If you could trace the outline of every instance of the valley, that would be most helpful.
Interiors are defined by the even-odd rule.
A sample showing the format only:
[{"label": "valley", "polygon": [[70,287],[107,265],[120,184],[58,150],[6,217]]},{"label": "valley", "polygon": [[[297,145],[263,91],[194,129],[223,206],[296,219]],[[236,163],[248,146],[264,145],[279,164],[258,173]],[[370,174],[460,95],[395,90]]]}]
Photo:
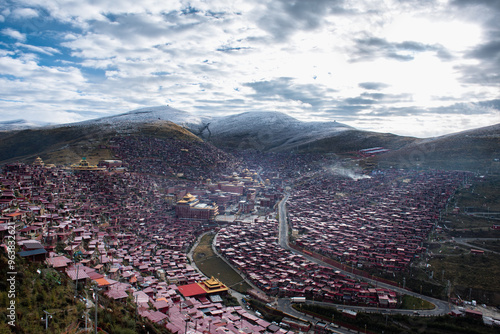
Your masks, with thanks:
[{"label": "valley", "polygon": [[[133,332],[142,333],[216,333],[245,330],[258,333],[324,332],[319,321],[290,308],[293,298],[305,298],[307,306],[335,307],[335,319],[322,318],[324,322],[376,333],[418,332],[427,326],[430,333],[454,333],[460,321],[481,334],[496,331],[500,317],[493,312],[478,319],[477,305],[498,306],[500,302],[494,281],[499,268],[497,216],[500,206],[498,194],[498,125],[442,138],[421,139],[360,131],[339,123],[308,124],[274,112],[257,116],[249,113],[217,119],[202,119],[168,107],[157,107],[75,124],[0,133],[0,186],[2,261],[15,257],[16,291],[37,298],[37,305],[22,295],[11,299],[6,290],[1,292],[1,307],[5,309],[14,301],[15,333],[42,333],[47,325],[53,332],[82,333],[91,327],[103,333]],[[205,240],[193,254],[196,268],[188,256],[200,235],[213,234],[213,246]],[[245,305],[239,305],[231,295],[231,288],[245,294]],[[58,294],[62,304],[52,295],[35,292],[41,284]],[[236,275],[215,260],[212,250],[224,258]],[[385,326],[376,316],[370,319],[369,313],[385,314]],[[11,330],[6,316],[0,329]],[[53,314],[52,319],[42,322],[45,312]],[[355,320],[344,319],[347,309]],[[7,281],[7,271],[2,271],[2,283]],[[97,309],[97,327],[91,315]],[[64,312],[64,317],[55,319],[57,312]],[[78,161],[88,167],[77,169]]]}]

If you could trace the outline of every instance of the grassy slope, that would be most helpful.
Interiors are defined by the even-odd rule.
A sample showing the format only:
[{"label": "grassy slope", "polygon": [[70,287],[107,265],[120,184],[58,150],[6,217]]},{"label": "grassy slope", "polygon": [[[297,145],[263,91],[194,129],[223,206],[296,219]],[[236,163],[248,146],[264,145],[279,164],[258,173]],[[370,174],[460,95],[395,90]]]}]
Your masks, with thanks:
[{"label": "grassy slope", "polygon": [[[449,279],[454,292],[460,294],[462,298],[471,296],[482,303],[486,303],[495,305],[500,304],[500,288],[497,283],[500,276],[500,254],[488,253],[482,256],[476,256],[469,254],[472,247],[462,246],[454,243],[442,244],[438,250],[434,250],[434,253],[440,252],[445,256],[441,258],[436,258],[430,261],[431,266],[436,278],[444,286]],[[455,237],[487,237],[496,238],[500,237],[500,230],[490,230],[491,225],[499,221],[467,214],[463,209],[468,207],[482,209],[486,211],[489,206],[492,211],[500,211],[500,176],[489,176],[481,179],[476,179],[468,189],[460,189],[450,201],[450,212],[455,205],[462,209],[459,213],[449,213],[443,217],[444,224],[451,230],[444,231]],[[494,247],[488,247],[488,242],[478,241],[474,243],[480,247],[498,251],[499,241],[489,241]]]},{"label": "grassy slope", "polygon": [[264,151],[286,152],[293,151],[301,153],[306,153],[310,152],[317,153],[342,153],[360,150],[361,149],[381,146],[393,150],[398,149],[415,141],[417,139],[410,137],[405,137],[384,133],[380,133],[356,130],[345,130],[347,131],[334,132],[331,137],[305,142],[303,139],[293,143],[288,143],[288,138],[286,134],[282,138],[275,136],[260,136],[248,133],[242,133],[238,136],[234,136],[218,138],[212,138],[211,141],[214,145],[231,149],[254,149]]},{"label": "grassy slope", "polygon": [[484,172],[488,170],[496,169],[500,170],[493,160],[500,157],[500,125],[491,126],[441,137],[430,140],[420,140],[414,145],[408,145],[400,150],[388,153],[381,156],[377,159],[381,166],[395,166],[411,168],[422,167],[479,171]]},{"label": "grassy slope", "polygon": [[136,133],[161,138],[171,138],[192,141],[200,141],[200,139],[185,129],[171,122],[163,121],[158,121],[139,125],[132,125],[120,128],[112,128],[105,126],[66,126],[0,133],[0,164],[15,161],[23,161],[30,163],[39,155],[46,163],[61,164],[66,165],[76,163],[84,156],[88,158],[89,163],[94,164],[101,160],[113,158],[110,150],[99,148],[100,145],[107,145],[110,138],[119,135],[132,135]]},{"label": "grassy slope", "polygon": [[[45,333],[45,322],[40,320],[45,315],[44,310],[52,314],[52,319],[49,319],[49,333],[77,333],[79,327],[84,326],[83,316],[85,309],[85,304],[79,299],[74,298],[74,286],[66,274],[61,274],[40,264],[34,264],[20,258],[16,259],[17,274],[16,279],[16,327],[7,325],[6,311],[10,301],[7,291],[7,262],[5,254],[0,251],[0,333],[23,333],[30,334]],[[168,333],[167,329],[161,328],[141,319],[135,320],[135,307],[131,304],[132,298],[126,303],[117,303],[100,296],[99,303],[103,307],[98,310],[99,327],[110,333]],[[80,296],[85,296],[84,288],[80,284],[79,289]],[[94,308],[90,309],[91,320],[94,320]],[[92,296],[91,291],[87,295]],[[36,272],[40,269],[40,274]]]},{"label": "grassy slope", "polygon": [[347,130],[338,133],[331,137],[318,140],[314,142],[298,146],[299,152],[332,153],[345,153],[373,147],[384,147],[392,150],[396,150],[412,143],[416,140],[416,138],[399,136],[387,133],[382,133],[354,130]]}]

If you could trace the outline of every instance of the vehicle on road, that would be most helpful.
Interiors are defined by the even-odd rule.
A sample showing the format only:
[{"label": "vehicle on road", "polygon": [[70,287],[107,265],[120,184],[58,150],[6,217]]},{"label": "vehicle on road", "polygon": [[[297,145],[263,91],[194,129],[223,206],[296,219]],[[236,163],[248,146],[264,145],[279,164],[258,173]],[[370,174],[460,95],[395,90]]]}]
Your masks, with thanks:
[{"label": "vehicle on road", "polygon": [[291,302],[294,303],[304,303],[306,302],[306,298],[304,297],[291,297]]}]

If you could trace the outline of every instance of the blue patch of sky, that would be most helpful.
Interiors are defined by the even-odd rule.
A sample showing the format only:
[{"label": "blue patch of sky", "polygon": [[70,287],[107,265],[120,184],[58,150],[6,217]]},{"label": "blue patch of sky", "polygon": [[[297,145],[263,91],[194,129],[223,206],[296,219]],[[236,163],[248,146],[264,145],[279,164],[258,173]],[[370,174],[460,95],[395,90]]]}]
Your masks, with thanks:
[{"label": "blue patch of sky", "polygon": [[157,72],[153,72],[150,74],[157,76],[167,76],[172,74],[171,72],[161,71]]},{"label": "blue patch of sky", "polygon": [[12,75],[8,75],[0,74],[0,78],[4,78],[10,81],[18,80],[20,79]]},{"label": "blue patch of sky", "polygon": [[91,82],[96,83],[102,82],[106,80],[106,74],[105,76],[106,71],[102,69],[86,67],[80,66],[78,66],[82,74],[87,80]]},{"label": "blue patch of sky", "polygon": [[[36,53],[42,62],[40,65],[52,66],[56,59],[60,61],[64,60],[69,61],[74,61],[71,56],[69,50],[60,45],[65,34],[73,32],[77,34],[81,32],[70,25],[52,19],[46,15],[25,20],[20,20],[8,18],[5,23],[5,28],[10,28],[26,36],[26,40],[18,40],[2,34],[0,37],[0,41],[8,45],[11,50],[19,50],[26,53]],[[59,51],[47,51],[53,53],[53,55],[49,55],[45,53],[32,50],[16,45],[17,42],[27,45],[44,48],[49,47]]]},{"label": "blue patch of sky", "polygon": [[182,14],[186,15],[191,14],[195,14],[201,11],[199,10],[194,7],[193,7],[189,4],[187,7],[181,10]]},{"label": "blue patch of sky", "polygon": [[[14,19],[8,19],[4,28],[10,28],[26,35],[26,41],[20,41],[4,34],[0,34],[0,48],[17,52],[9,57],[16,58],[20,57],[24,53],[32,53],[37,55],[37,62],[39,66],[52,67],[65,67],[70,66],[79,68],[82,74],[90,81],[95,82],[99,82],[106,79],[105,70],[81,66],[82,58],[73,56],[70,48],[65,47],[61,44],[65,42],[65,36],[69,34],[81,35],[83,31],[68,23],[64,23],[53,19],[46,13],[41,13],[39,9],[40,16],[25,21]],[[33,50],[15,44],[18,42],[24,44],[42,48],[47,47],[53,48],[58,51],[52,51],[48,50],[49,54]],[[11,76],[1,76],[11,80],[15,79]]]},{"label": "blue patch of sky", "polygon": [[121,15],[117,15],[112,13],[105,13],[107,14],[102,14],[111,22],[116,22],[118,18]]},{"label": "blue patch of sky", "polygon": [[18,100],[6,99],[0,98],[0,101],[6,102],[19,103],[24,103],[24,101]]}]

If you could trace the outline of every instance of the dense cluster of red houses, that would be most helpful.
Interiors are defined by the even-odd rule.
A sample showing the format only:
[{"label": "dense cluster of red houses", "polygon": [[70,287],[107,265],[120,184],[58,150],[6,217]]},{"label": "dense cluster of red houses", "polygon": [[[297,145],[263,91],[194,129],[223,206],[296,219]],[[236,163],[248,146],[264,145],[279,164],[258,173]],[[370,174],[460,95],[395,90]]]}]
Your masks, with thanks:
[{"label": "dense cluster of red houses", "polygon": [[[81,286],[98,285],[106,297],[119,301],[131,298],[137,302],[139,314],[156,323],[163,324],[173,333],[184,333],[186,329],[194,333],[195,329],[211,333],[223,333],[234,332],[244,329],[253,333],[265,333],[271,324],[249,313],[241,307],[225,307],[213,292],[224,293],[221,289],[208,290],[193,296],[181,288],[208,280],[189,264],[186,253],[198,235],[211,228],[211,219],[181,219],[175,216],[175,202],[191,192],[200,198],[216,200],[230,198],[223,205],[236,204],[243,199],[256,201],[255,188],[259,183],[248,178],[231,175],[219,181],[198,182],[160,177],[148,174],[106,170],[78,171],[53,167],[47,169],[39,160],[38,165],[28,165],[17,163],[5,165],[0,176],[1,193],[0,237],[4,238],[9,233],[7,225],[15,225],[19,256],[25,257],[32,261],[44,262]],[[278,195],[269,192],[267,199]],[[287,332],[276,327],[274,332]]]},{"label": "dense cluster of red houses", "polygon": [[386,289],[372,287],[367,283],[354,280],[331,268],[315,264],[304,257],[293,253],[280,247],[278,243],[278,221],[272,220],[257,220],[253,222],[243,222],[223,228],[219,232],[215,245],[219,252],[258,287],[269,295],[290,297],[297,296],[304,296],[310,299],[331,302],[364,305],[388,307],[397,307],[397,296],[395,292]]},{"label": "dense cluster of red houses", "polygon": [[221,175],[229,171],[234,171],[238,161],[230,155],[218,149],[207,142],[157,138],[142,136],[115,137],[110,144],[117,157],[128,162],[130,171],[151,174],[169,176],[176,175],[185,177],[189,179],[204,178],[217,178]]},{"label": "dense cluster of red houses", "polygon": [[[243,170],[236,159],[207,144],[140,137],[122,137],[112,141],[112,148],[128,169],[106,168],[94,171],[77,171],[55,167],[47,168],[39,161],[35,166],[16,163],[5,165],[0,176],[0,238],[7,236],[9,225],[15,225],[19,255],[34,261],[43,261],[77,283],[98,285],[107,297],[118,301],[132,298],[137,302],[139,314],[167,327],[172,333],[184,333],[187,328],[214,333],[231,333],[243,330],[250,333],[286,332],[250,314],[240,307],[226,307],[212,293],[193,295],[185,287],[207,279],[190,265],[186,253],[201,233],[213,229],[217,221],[217,213],[252,213],[259,207],[269,211],[280,197],[281,186],[291,179],[300,177],[301,182],[294,188],[288,204],[295,245],[357,266],[372,267],[387,271],[402,269],[424,250],[422,244],[445,202],[464,177],[463,173],[385,171],[358,181],[331,175],[310,177],[319,166],[330,163],[331,156],[300,156],[274,153],[263,156],[241,153],[251,170]],[[258,287],[271,296],[305,296],[311,299],[352,304],[396,307],[398,297],[395,292],[352,279],[335,270],[310,262],[304,257],[283,249],[277,244],[278,222],[272,219],[258,219],[250,222],[241,222],[221,228],[215,243],[218,251]]]},{"label": "dense cluster of red houses", "polygon": [[307,180],[294,190],[288,202],[290,224],[296,232],[295,244],[299,246],[360,268],[373,268],[378,271],[389,272],[404,270],[415,257],[419,257],[425,250],[423,243],[439,218],[439,211],[445,207],[447,200],[463,181],[465,174],[461,172],[447,172],[431,171],[421,172],[397,170],[388,170],[371,178],[355,179],[326,174]]}]

